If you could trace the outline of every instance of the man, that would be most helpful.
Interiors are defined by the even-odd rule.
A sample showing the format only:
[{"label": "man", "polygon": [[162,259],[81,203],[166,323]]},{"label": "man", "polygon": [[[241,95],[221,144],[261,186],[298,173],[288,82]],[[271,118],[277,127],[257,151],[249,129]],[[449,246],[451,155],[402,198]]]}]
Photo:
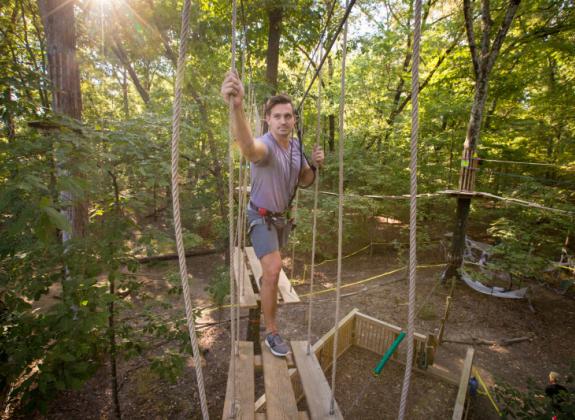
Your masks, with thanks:
[{"label": "man", "polygon": [[261,137],[254,139],[244,113],[243,107],[244,87],[235,72],[229,72],[222,85],[221,92],[224,99],[232,108],[231,119],[233,133],[244,157],[251,162],[251,194],[248,212],[249,233],[255,252],[261,263],[263,273],[261,281],[260,294],[266,329],[265,342],[275,356],[286,356],[290,352],[288,344],[279,335],[276,321],[278,282],[282,264],[280,250],[287,242],[291,227],[291,223],[288,213],[297,186],[310,186],[315,180],[315,165],[322,166],[324,159],[324,154],[320,147],[313,149],[311,166],[300,149],[300,142],[292,136],[296,121],[294,108],[290,98],[285,95],[274,96],[267,101],[265,109],[265,119],[270,131]]}]

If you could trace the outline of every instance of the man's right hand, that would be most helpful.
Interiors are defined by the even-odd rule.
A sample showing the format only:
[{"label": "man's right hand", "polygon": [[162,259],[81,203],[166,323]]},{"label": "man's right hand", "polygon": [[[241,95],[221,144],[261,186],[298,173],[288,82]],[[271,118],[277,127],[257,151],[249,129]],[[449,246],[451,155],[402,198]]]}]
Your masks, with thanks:
[{"label": "man's right hand", "polygon": [[244,88],[242,83],[235,71],[229,71],[226,75],[221,88],[221,94],[227,104],[231,103],[235,107],[241,107],[244,95]]}]

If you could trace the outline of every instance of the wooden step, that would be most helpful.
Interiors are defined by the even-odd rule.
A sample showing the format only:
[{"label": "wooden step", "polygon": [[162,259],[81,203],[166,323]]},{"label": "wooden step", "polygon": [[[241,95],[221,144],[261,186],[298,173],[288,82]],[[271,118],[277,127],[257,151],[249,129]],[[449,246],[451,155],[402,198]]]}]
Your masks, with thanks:
[{"label": "wooden step", "polygon": [[[289,303],[296,303],[301,301],[299,297],[293,288],[288,278],[283,269],[280,272],[278,287],[278,302]],[[259,290],[261,284],[262,270],[261,264],[255,253],[253,247],[246,247],[245,251],[248,258],[249,264]]]},{"label": "wooden step", "polygon": [[253,343],[250,342],[238,341],[239,350],[239,354],[231,357],[235,357],[236,375],[231,370],[232,366],[230,362],[230,368],[228,374],[226,397],[224,407],[223,419],[226,420],[232,418],[231,407],[232,409],[232,381],[236,378],[235,387],[235,400],[239,403],[236,412],[240,413],[233,418],[236,419],[254,420],[255,416],[255,392],[254,369],[254,356]]},{"label": "wooden step", "polygon": [[[245,260],[245,253],[235,246],[234,251],[234,257],[233,266],[236,284],[240,307],[245,308],[253,308],[257,307],[257,302],[258,298],[254,292]],[[238,269],[238,259],[240,261],[239,272]]]},{"label": "wooden step", "polygon": [[[296,400],[288,371],[288,367],[285,358],[276,357],[270,351],[266,345],[262,342],[262,355],[266,401],[266,415],[268,419],[278,420],[285,419],[297,419],[299,414]],[[253,363],[249,366],[253,371]]]},{"label": "wooden step", "polygon": [[[309,417],[307,412],[305,411],[299,411],[298,414],[297,420],[309,420]],[[265,413],[256,413],[255,420],[267,420],[268,418]]]},{"label": "wooden step", "polygon": [[[256,370],[262,370],[263,368],[262,360],[262,356],[260,355],[255,355],[254,358],[254,367]],[[289,369],[294,368],[295,368],[295,363],[292,354],[289,354],[285,357],[287,365]]]},{"label": "wooden step", "polygon": [[330,415],[331,389],[318,360],[313,351],[307,354],[307,341],[292,341],[291,345],[296,366],[302,385],[306,399],[311,420],[322,419],[344,419],[336,401],[335,406],[334,413]]}]

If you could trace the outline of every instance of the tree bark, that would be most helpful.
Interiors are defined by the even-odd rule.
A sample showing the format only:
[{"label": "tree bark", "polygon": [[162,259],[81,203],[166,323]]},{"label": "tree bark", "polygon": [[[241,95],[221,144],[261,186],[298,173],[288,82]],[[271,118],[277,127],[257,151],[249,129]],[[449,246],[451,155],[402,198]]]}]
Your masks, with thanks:
[{"label": "tree bark", "polygon": [[[62,114],[81,121],[82,113],[82,104],[79,69],[76,59],[76,41],[74,7],[75,2],[64,0],[38,0],[39,8],[45,31],[48,62],[48,72],[52,86],[52,109],[55,113]],[[85,235],[88,222],[88,206],[86,201],[77,199],[68,193],[62,192],[66,197],[70,197],[73,202],[69,217],[72,225],[72,235],[81,237]],[[81,177],[81,173],[73,173],[74,176]]]}]

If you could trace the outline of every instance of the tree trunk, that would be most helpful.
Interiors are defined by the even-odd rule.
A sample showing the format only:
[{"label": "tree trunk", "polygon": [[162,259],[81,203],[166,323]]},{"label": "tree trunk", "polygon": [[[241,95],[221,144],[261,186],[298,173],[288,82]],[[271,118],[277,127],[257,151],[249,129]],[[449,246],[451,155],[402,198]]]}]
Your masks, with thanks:
[{"label": "tree trunk", "polygon": [[[279,55],[279,51],[281,36],[283,14],[283,10],[281,4],[273,4],[268,10],[268,21],[269,25],[268,34],[268,42],[266,56],[266,80],[269,96],[274,96],[277,92],[278,83],[277,81],[278,75]],[[265,119],[262,119],[262,133],[265,133],[269,130]]]},{"label": "tree trunk", "polygon": [[9,86],[4,93],[4,104],[7,104],[6,109],[2,116],[3,121],[6,129],[6,136],[9,142],[12,142],[15,138],[15,126],[14,119],[12,113],[11,107],[12,97],[12,91]]},{"label": "tree trunk", "polygon": [[122,82],[121,84],[122,88],[123,100],[123,104],[124,116],[126,120],[129,119],[129,98],[128,93],[127,72],[125,68],[124,68],[122,72]]},{"label": "tree trunk", "polygon": [[[37,0],[45,31],[48,62],[48,72],[52,86],[52,108],[55,113],[62,114],[81,121],[82,111],[82,104],[79,69],[76,59],[76,41],[74,7],[75,2],[64,0]],[[74,199],[68,192],[62,192],[66,198],[70,197],[73,203],[69,216],[72,226],[72,236],[84,236],[88,221],[88,206],[86,201]],[[81,173],[72,173],[77,177],[83,177]]]},{"label": "tree trunk", "polygon": [[281,34],[282,28],[283,9],[280,3],[271,5],[268,11],[269,30],[268,31],[268,47],[266,55],[266,81],[268,85],[269,93],[273,95],[277,94],[279,55]]},{"label": "tree trunk", "polygon": [[[500,27],[491,46],[490,41],[491,26],[493,21],[490,15],[490,0],[482,0],[481,5],[482,31],[479,52],[473,25],[473,0],[465,0],[463,5],[466,31],[475,79],[475,93],[463,149],[463,157],[469,162],[475,155],[476,148],[480,139],[480,133],[487,95],[489,78],[498,54],[521,0],[510,0]],[[463,259],[467,221],[472,198],[459,196],[457,200],[457,210],[451,248],[448,258],[448,265],[442,275],[443,282],[454,276],[458,278]],[[462,181],[469,169],[462,166],[460,173],[460,190],[463,183]]]},{"label": "tree trunk", "polygon": [[[335,115],[333,112],[328,115],[329,136],[328,139],[328,146],[330,152],[335,152]],[[328,56],[328,68],[329,84],[331,85],[333,81],[333,77],[334,69],[333,62],[331,56]],[[334,109],[333,99],[334,98],[330,97],[330,109]]]},{"label": "tree trunk", "polygon": [[[108,277],[109,285],[109,293],[112,298],[108,305],[108,328],[110,352],[109,356],[110,360],[111,373],[110,380],[111,378],[112,397],[114,417],[118,420],[122,418],[119,397],[119,390],[117,372],[117,353],[115,323],[115,307],[114,300],[116,296],[116,281],[117,271],[112,269]],[[111,177],[114,191],[114,214],[113,212],[114,221],[117,221],[121,216],[120,192],[116,176],[111,170],[109,173]],[[114,238],[109,245],[113,255],[119,250]]]},{"label": "tree trunk", "polygon": [[148,91],[144,87],[141,82],[137,74],[133,68],[128,58],[127,54],[122,45],[121,41],[116,34],[112,34],[112,50],[119,60],[124,68],[128,73],[133,83],[141,98],[146,105],[150,103],[150,97]]}]

